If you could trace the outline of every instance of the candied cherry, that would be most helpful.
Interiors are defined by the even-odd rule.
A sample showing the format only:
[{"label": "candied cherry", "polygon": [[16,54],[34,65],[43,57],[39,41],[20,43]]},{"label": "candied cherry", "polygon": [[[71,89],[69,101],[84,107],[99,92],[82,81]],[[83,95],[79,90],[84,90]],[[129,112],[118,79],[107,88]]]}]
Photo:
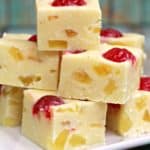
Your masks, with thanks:
[{"label": "candied cherry", "polygon": [[150,77],[141,77],[140,82],[140,86],[139,90],[150,91]]},{"label": "candied cherry", "polygon": [[54,0],[51,5],[56,7],[59,6],[81,6],[86,5],[86,4],[85,0]]},{"label": "candied cherry", "polygon": [[131,52],[124,48],[113,48],[109,50],[103,54],[103,57],[106,59],[110,60],[114,62],[118,62],[118,63],[127,61],[128,60],[129,60],[133,63],[131,64],[135,64],[136,60],[136,58]]},{"label": "candied cherry", "polygon": [[100,35],[104,37],[112,37],[116,38],[123,37],[123,34],[118,30],[111,28],[105,28],[101,30]]},{"label": "candied cherry", "polygon": [[65,54],[79,54],[85,52],[87,50],[74,50],[70,51],[66,51]]},{"label": "candied cherry", "polygon": [[37,35],[32,35],[28,40],[28,41],[37,42]]},{"label": "candied cherry", "polygon": [[44,113],[46,118],[49,119],[53,118],[52,117],[51,107],[50,109],[51,106],[56,106],[64,104],[64,102],[60,97],[49,95],[46,96],[42,97],[37,101],[38,102],[34,104],[33,109],[32,111],[33,115],[37,115],[41,112],[42,112]]},{"label": "candied cherry", "polygon": [[108,106],[116,110],[120,110],[121,106],[120,104],[108,104]]}]

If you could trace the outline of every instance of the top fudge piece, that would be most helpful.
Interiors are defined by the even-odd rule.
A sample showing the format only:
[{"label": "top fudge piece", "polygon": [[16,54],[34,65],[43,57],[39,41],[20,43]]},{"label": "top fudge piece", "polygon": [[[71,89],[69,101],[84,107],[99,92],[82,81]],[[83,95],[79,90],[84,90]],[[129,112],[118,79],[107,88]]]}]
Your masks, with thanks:
[{"label": "top fudge piece", "polygon": [[[39,50],[60,51],[72,50],[81,49],[91,50],[92,49],[99,49],[100,42],[99,44],[100,39],[99,35],[100,29],[101,11],[99,7],[99,3],[98,0],[84,0],[86,4],[79,6],[75,3],[74,5],[57,6],[53,6],[54,1],[56,0],[36,0],[37,12],[37,16],[38,48]],[[69,4],[72,4],[73,0],[69,0]],[[77,1],[75,2],[79,3],[81,2]],[[61,4],[61,0],[59,1]],[[64,0],[62,3],[65,2]]]},{"label": "top fudge piece", "polygon": [[26,88],[30,88],[46,90],[56,90],[57,88],[58,75],[59,63],[59,53],[57,52],[39,52],[37,49],[36,43],[25,40],[12,40],[0,39],[0,84],[1,84],[20,87]]},{"label": "top fudge piece", "polygon": [[139,48],[144,49],[144,43],[145,39],[143,35],[134,33],[122,33],[118,30],[110,28],[105,28],[107,29],[102,29],[101,32],[101,42],[103,43],[107,43],[113,45],[117,45],[128,46],[135,47]]},{"label": "top fudge piece", "polygon": [[106,44],[101,45],[101,50],[97,51],[90,51],[72,52],[74,53],[69,52],[64,54],[62,58],[61,70],[59,87],[58,92],[63,97],[77,99],[86,99],[94,101],[100,101],[108,103],[114,103],[123,104],[128,101],[134,90],[138,88],[139,83],[140,75],[142,60],[143,55],[142,50],[136,48],[117,46],[116,47]]}]

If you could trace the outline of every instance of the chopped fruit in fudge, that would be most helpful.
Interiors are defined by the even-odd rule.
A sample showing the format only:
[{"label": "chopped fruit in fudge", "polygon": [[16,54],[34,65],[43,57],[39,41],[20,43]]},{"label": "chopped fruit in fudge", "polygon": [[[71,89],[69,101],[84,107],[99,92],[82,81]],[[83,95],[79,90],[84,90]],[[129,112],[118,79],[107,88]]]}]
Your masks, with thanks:
[{"label": "chopped fruit in fudge", "polygon": [[22,112],[23,95],[23,89],[15,87],[8,86],[2,85],[1,84],[0,99],[0,125],[4,126],[11,127],[17,126],[21,124]]},{"label": "chopped fruit in fudge", "polygon": [[99,40],[100,42],[99,30],[100,32],[101,26],[101,10],[99,6],[99,1],[97,0],[58,0],[36,0],[37,16],[37,36],[38,49],[41,51],[66,51],[70,50],[83,49],[90,50],[99,49],[100,45]]},{"label": "chopped fruit in fudge", "polygon": [[106,37],[112,37],[116,38],[123,37],[123,34],[118,30],[110,28],[104,28],[106,29],[102,29],[100,33],[101,36]]},{"label": "chopped fruit in fudge", "polygon": [[150,91],[150,77],[141,77],[140,86],[139,90]]},{"label": "chopped fruit in fudge", "polygon": [[142,77],[141,79],[140,90],[136,90],[132,95],[132,96],[129,101],[125,104],[121,105],[110,104],[108,105],[107,120],[107,127],[112,130],[123,136],[138,136],[144,133],[150,133],[150,94],[149,85],[150,77]]},{"label": "chopped fruit in fudge", "polygon": [[[52,149],[53,150],[73,150],[85,148],[94,144],[101,144],[105,142],[105,122],[106,118],[107,104],[102,103],[98,102],[83,101],[77,100],[72,101],[69,99],[62,99],[56,95],[56,92],[49,91],[31,90],[25,90],[24,95],[24,100],[22,126],[22,132],[24,136],[25,136],[42,147],[43,149],[48,150]],[[40,110],[40,117],[34,117]],[[45,112],[42,111],[46,111],[46,118],[45,116]],[[50,117],[52,113],[53,117]],[[34,108],[34,113],[32,112]]]},{"label": "chopped fruit in fudge", "polygon": [[123,62],[129,60],[133,63],[131,64],[135,64],[136,60],[136,57],[128,50],[124,48],[120,48],[114,47],[116,48],[113,48],[109,50],[105,53],[104,52],[103,57],[109,60],[116,62]]},{"label": "chopped fruit in fudge", "polygon": [[145,39],[143,35],[139,34],[131,33],[122,33],[119,31],[115,29],[111,29],[107,28],[109,29],[105,28],[107,29],[102,29],[100,33],[101,42],[103,43],[107,43],[112,45],[116,45],[127,46],[139,48],[144,49],[144,43]]},{"label": "chopped fruit in fudge", "polygon": [[86,5],[86,1],[84,0],[55,0],[52,2],[52,6],[75,6],[73,5],[77,6],[81,6]]},{"label": "chopped fruit in fudge", "polygon": [[30,34],[26,34],[22,33],[23,34],[9,33],[4,33],[2,37],[4,39],[8,39],[12,40],[10,39],[23,40],[27,40],[32,36]]},{"label": "chopped fruit in fudge", "polygon": [[45,96],[41,98],[37,102],[33,107],[33,115],[37,115],[40,113],[38,112],[43,112],[45,113],[45,117],[49,119],[51,119],[51,111],[50,106],[55,106],[59,105],[64,104],[63,100],[59,97],[50,95],[46,96]]},{"label": "chopped fruit in fudge", "polygon": [[32,35],[28,40],[33,42],[37,42],[37,35]]},{"label": "chopped fruit in fudge", "polygon": [[[128,101],[133,92],[136,90],[139,84],[141,67],[142,65],[142,50],[135,48],[118,46],[118,49],[110,45],[102,44],[100,50],[80,52],[77,54],[63,55],[62,58],[60,77],[60,80],[58,88],[58,92],[62,97],[76,99],[80,99],[82,100],[87,99],[93,101],[100,101],[108,103],[123,104]],[[131,63],[124,60],[131,60]],[[112,61],[105,58],[107,58],[114,60]],[[132,66],[132,63],[137,64]],[[121,62],[123,63],[115,63],[117,62]]]},{"label": "chopped fruit in fudge", "polygon": [[[26,39],[27,40],[24,40],[0,39],[0,50],[1,48],[0,55],[0,62],[1,66],[0,73],[0,83],[5,85],[21,87],[26,88],[30,88],[48,90],[56,90],[57,88],[58,77],[59,63],[59,53],[57,52],[46,52],[48,51],[39,52],[37,48],[37,44],[35,42],[31,42]],[[49,71],[51,70],[56,70],[54,71]],[[6,61],[3,60],[8,60]]]}]

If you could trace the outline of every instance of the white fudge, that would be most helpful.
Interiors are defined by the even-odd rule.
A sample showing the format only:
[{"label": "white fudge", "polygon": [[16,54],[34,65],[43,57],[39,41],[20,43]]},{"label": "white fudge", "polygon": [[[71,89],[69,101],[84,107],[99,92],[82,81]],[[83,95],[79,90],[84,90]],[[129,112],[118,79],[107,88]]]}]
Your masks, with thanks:
[{"label": "white fudge", "polygon": [[[105,44],[104,44],[99,51],[91,51],[79,53],[65,53],[62,58],[61,70],[59,87],[58,91],[61,96],[66,98],[81,99],[86,99],[94,101],[100,101],[108,103],[117,103],[122,104],[128,101],[134,90],[136,90],[138,86],[140,77],[140,73],[143,55],[142,50],[134,48],[128,47],[123,47],[119,46],[115,47]],[[114,62],[110,60],[103,57],[103,54],[109,52],[111,48],[127,49],[136,60],[134,66],[131,62],[131,60],[127,60],[123,62]]]},{"label": "white fudge", "polygon": [[58,7],[52,6],[53,0],[36,0],[37,16],[37,26],[38,42],[38,46],[39,50],[62,51],[71,50],[84,49],[88,50],[95,49],[99,49],[100,41],[99,33],[100,31],[101,9],[100,11],[98,0],[85,0],[86,4],[82,6],[66,6]]},{"label": "white fudge", "polygon": [[140,85],[141,85],[139,90],[135,91],[132,97],[126,104],[122,105],[118,105],[110,104],[108,105],[107,120],[107,127],[112,130],[123,136],[128,137],[132,137],[139,136],[142,134],[146,133],[150,133],[150,77],[143,78],[143,77],[142,76]]},{"label": "white fudge", "polygon": [[57,96],[55,92],[42,91],[34,90],[28,90],[24,92],[24,99],[22,127],[22,131],[23,135],[42,147],[43,149],[48,150],[52,149],[53,150],[75,150],[83,148],[88,147],[94,144],[101,144],[105,142],[105,121],[107,105],[102,103],[97,102],[83,101],[75,100],[77,101],[71,101],[68,99],[63,99]]},{"label": "white fudge", "polygon": [[1,84],[20,87],[27,88],[43,89],[48,90],[56,90],[57,88],[58,75],[59,63],[59,53],[55,52],[38,52],[37,47],[35,42],[31,42],[23,40],[10,40],[0,39],[0,84]]}]

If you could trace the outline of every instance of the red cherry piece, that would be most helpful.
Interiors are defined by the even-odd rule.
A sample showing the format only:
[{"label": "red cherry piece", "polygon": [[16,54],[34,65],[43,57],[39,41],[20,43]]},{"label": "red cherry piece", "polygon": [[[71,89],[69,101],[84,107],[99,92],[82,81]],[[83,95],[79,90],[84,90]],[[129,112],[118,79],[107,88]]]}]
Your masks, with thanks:
[{"label": "red cherry piece", "polygon": [[54,0],[51,5],[56,7],[59,6],[81,6],[86,5],[86,2],[83,0]]},{"label": "red cherry piece", "polygon": [[108,104],[108,106],[116,110],[120,110],[121,106],[120,104]]},{"label": "red cherry piece", "polygon": [[150,91],[150,77],[141,77],[140,82],[140,86],[139,90]]},{"label": "red cherry piece", "polygon": [[114,62],[119,62],[117,63],[128,61],[126,60],[130,60],[132,63],[134,65],[136,61],[136,58],[131,52],[124,48],[113,48],[109,50],[105,53],[103,55],[104,58],[110,60]]},{"label": "red cherry piece", "polygon": [[37,35],[32,35],[28,40],[28,41],[37,42]]},{"label": "red cherry piece", "polygon": [[64,101],[60,98],[56,96],[48,95],[46,96],[45,96],[39,99],[35,105],[34,103],[33,109],[32,111],[33,115],[37,115],[41,112],[44,112],[45,116],[47,119],[51,119],[52,118],[52,114],[50,106],[56,106],[64,104]]},{"label": "red cherry piece", "polygon": [[85,52],[87,50],[74,50],[70,51],[66,51],[65,54],[79,54]]},{"label": "red cherry piece", "polygon": [[104,28],[106,29],[102,29],[100,35],[104,37],[112,37],[116,38],[123,37],[123,34],[119,31],[115,29],[109,28]]}]

